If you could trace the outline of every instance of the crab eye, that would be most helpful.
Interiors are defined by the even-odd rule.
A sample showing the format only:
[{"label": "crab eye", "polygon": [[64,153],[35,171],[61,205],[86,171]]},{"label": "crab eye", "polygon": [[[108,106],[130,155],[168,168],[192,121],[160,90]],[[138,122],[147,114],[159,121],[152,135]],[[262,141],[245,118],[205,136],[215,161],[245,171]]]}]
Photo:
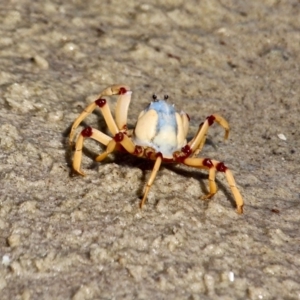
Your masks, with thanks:
[{"label": "crab eye", "polygon": [[155,94],[154,93],[152,97],[154,101],[157,101],[157,95]]},{"label": "crab eye", "polygon": [[168,94],[164,95],[164,100],[166,100],[170,97],[167,95]]}]

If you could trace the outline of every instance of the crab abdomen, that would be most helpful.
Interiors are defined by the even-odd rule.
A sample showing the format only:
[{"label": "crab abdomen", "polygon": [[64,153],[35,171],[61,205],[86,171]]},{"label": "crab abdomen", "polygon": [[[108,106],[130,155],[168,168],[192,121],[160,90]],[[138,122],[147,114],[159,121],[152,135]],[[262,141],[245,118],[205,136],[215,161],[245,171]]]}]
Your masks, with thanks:
[{"label": "crab abdomen", "polygon": [[181,149],[186,143],[186,128],[184,128],[182,118],[180,114],[176,112],[174,106],[163,100],[156,100],[158,101],[151,102],[149,106],[140,114],[134,130],[134,140],[137,145],[151,147],[162,154],[166,158],[172,158],[173,151],[174,152]]}]

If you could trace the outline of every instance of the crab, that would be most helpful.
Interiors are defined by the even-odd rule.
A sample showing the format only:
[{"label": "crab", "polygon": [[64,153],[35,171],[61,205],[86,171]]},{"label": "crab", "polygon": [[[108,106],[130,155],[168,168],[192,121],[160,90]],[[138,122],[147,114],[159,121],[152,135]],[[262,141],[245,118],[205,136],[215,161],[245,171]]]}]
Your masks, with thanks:
[{"label": "crab", "polygon": [[[128,110],[131,99],[132,92],[129,86],[125,85],[113,85],[103,90],[97,99],[85,108],[72,125],[69,138],[70,143],[73,144],[76,130],[81,122],[98,107],[101,111],[112,137],[94,128],[88,127],[84,128],[76,138],[75,149],[72,166],[75,172],[81,175],[85,175],[81,169],[82,153],[83,146],[85,138],[90,138],[106,146],[105,150],[94,159],[99,162],[103,160],[111,153],[116,150],[125,151],[137,157],[145,158],[154,161],[154,167],[145,187],[144,194],[140,203],[140,209],[145,204],[148,194],[162,163],[169,163],[182,164],[200,169],[208,170],[209,186],[209,193],[203,196],[202,199],[208,199],[215,195],[217,188],[215,180],[216,172],[224,173],[228,182],[236,203],[236,209],[239,214],[243,214],[243,199],[237,187],[231,171],[227,168],[223,162],[208,158],[201,158],[197,157],[204,145],[209,127],[216,121],[225,131],[225,139],[227,139],[229,134],[229,127],[228,123],[224,118],[217,114],[213,114],[207,117],[205,121],[199,125],[199,128],[195,136],[188,143],[186,137],[188,132],[190,117],[184,112],[177,113],[173,105],[169,104],[167,95],[162,99],[158,99],[156,95],[153,95],[153,101],[140,113],[134,129],[128,129],[127,124],[127,120]],[[114,119],[105,97],[114,95],[118,95]]]}]

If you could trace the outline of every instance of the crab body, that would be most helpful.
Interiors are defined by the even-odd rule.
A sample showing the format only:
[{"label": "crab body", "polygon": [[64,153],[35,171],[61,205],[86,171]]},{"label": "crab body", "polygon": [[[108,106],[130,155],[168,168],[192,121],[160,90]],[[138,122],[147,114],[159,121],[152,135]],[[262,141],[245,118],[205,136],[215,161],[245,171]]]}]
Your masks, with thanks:
[{"label": "crab body", "polygon": [[153,148],[157,152],[162,154],[163,158],[172,159],[174,152],[180,150],[186,143],[186,133],[183,127],[183,123],[182,119],[186,118],[186,114],[182,112],[181,115],[175,111],[175,107],[164,100],[155,100],[144,110],[140,114],[133,133],[133,140],[137,145],[149,147]]},{"label": "crab body", "polygon": [[[229,126],[226,120],[217,114],[210,115],[200,126],[194,138],[187,142],[186,137],[188,132],[189,122],[189,117],[183,110],[179,113],[175,110],[174,106],[167,102],[168,95],[159,100],[154,94],[153,101],[140,114],[133,130],[127,129],[127,115],[132,93],[129,87],[125,85],[114,85],[103,90],[99,97],[85,109],[74,122],[71,128],[70,137],[70,143],[72,143],[74,138],[75,130],[84,119],[99,106],[112,137],[94,128],[87,127],[81,131],[76,140],[73,161],[73,168],[78,174],[85,175],[81,170],[82,151],[84,139],[91,138],[106,146],[105,151],[96,157],[96,161],[101,161],[107,157],[110,153],[116,150],[124,150],[137,157],[141,157],[155,161],[153,170],[147,183],[140,207],[144,205],[148,194],[162,162],[180,163],[196,168],[208,170],[209,174],[209,193],[201,198],[206,199],[210,198],[216,193],[217,189],[215,180],[216,172],[220,172],[224,173],[228,182],[236,202],[238,214],[243,212],[243,199],[237,187],[233,176],[230,170],[222,162],[208,158],[201,158],[197,157],[205,142],[208,129],[215,121],[225,129],[225,140],[228,136],[229,132]],[[119,95],[116,106],[115,119],[113,117],[105,97],[113,95]]]}]

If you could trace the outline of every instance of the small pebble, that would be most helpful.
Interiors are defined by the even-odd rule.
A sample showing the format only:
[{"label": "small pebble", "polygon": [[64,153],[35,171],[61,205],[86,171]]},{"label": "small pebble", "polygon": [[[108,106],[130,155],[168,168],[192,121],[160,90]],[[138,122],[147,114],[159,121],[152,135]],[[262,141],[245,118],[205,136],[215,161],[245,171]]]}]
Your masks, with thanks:
[{"label": "small pebble", "polygon": [[287,139],[285,135],[281,133],[277,135],[279,139],[280,139],[284,141],[288,140]]}]

